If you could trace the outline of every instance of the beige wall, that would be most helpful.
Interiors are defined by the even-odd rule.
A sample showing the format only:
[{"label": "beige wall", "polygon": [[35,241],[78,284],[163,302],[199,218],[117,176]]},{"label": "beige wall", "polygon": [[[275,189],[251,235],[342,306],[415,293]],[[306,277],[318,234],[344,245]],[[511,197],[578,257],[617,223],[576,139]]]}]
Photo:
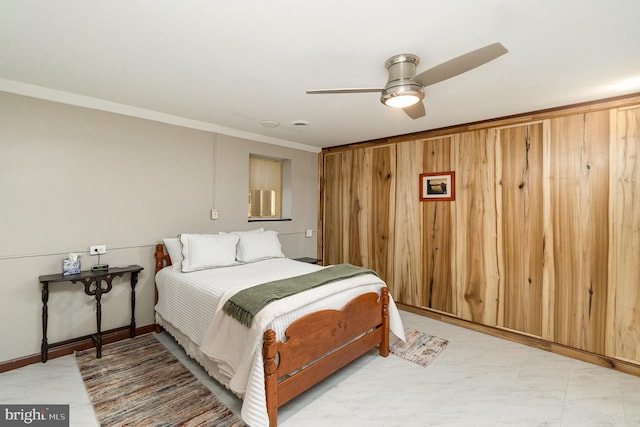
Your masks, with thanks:
[{"label": "beige wall", "polygon": [[[136,320],[139,327],[153,323],[153,247],[162,238],[184,232],[212,232],[248,229],[260,226],[279,231],[285,254],[290,257],[316,256],[315,232],[317,221],[317,154],[175,126],[0,92],[0,300],[0,362],[38,353],[41,340],[41,296],[38,276],[60,272],[62,259],[70,252],[80,252],[84,270],[98,260],[87,253],[90,244],[106,244],[108,253],[100,260],[113,266],[138,264],[144,267],[137,288]],[[249,153],[292,159],[293,173],[293,220],[288,222],[249,224],[246,219]],[[64,283],[52,286],[49,302],[49,343],[95,332],[94,301],[83,293],[79,284]],[[114,289],[103,297],[103,330],[126,325],[129,319],[128,283],[116,280]],[[220,209],[220,220],[210,219],[210,208]],[[314,229],[314,238],[304,238],[304,229]]]}]

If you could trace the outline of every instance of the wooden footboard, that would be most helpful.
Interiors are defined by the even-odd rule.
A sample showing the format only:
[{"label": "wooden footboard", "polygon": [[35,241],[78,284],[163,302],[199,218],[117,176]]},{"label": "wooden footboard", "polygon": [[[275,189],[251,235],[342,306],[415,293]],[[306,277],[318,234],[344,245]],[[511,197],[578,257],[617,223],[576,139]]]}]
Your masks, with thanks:
[{"label": "wooden footboard", "polygon": [[388,306],[389,298],[387,288],[383,288],[380,299],[378,293],[369,293],[356,297],[341,310],[324,310],[308,314],[294,322],[286,329],[284,342],[277,341],[274,330],[268,330],[264,333],[263,352],[266,396],[270,427],[277,427],[277,409],[281,406],[378,345],[380,355],[386,357],[389,353],[389,329]]}]

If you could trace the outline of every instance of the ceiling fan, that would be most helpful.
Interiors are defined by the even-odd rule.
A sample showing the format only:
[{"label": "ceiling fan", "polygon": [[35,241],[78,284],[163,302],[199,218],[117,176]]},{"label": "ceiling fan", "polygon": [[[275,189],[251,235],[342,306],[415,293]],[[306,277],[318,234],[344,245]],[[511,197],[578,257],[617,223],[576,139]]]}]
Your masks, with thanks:
[{"label": "ceiling fan", "polygon": [[416,67],[419,63],[419,57],[412,54],[401,54],[393,56],[385,62],[389,77],[387,83],[384,88],[350,88],[311,90],[306,91],[307,94],[331,94],[377,92],[381,92],[381,102],[387,106],[403,109],[413,120],[425,116],[425,105],[421,102],[424,97],[424,87],[440,82],[471,70],[506,54],[508,50],[500,43],[494,43],[484,47],[471,51],[431,68],[416,75]]}]

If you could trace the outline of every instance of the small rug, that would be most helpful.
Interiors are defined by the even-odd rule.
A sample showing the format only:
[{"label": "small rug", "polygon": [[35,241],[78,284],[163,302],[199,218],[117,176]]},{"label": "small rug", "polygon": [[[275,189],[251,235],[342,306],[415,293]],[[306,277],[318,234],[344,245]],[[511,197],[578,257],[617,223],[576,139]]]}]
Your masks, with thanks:
[{"label": "small rug", "polygon": [[447,346],[448,340],[432,336],[422,332],[405,328],[406,343],[398,339],[390,346],[390,352],[400,357],[425,367],[431,363]]},{"label": "small rug", "polygon": [[102,350],[102,358],[96,359],[94,348],[76,352],[76,361],[95,410],[96,415],[101,426],[204,426],[235,427],[245,426],[243,422],[215,396],[150,333],[132,339],[128,339],[105,345]]}]

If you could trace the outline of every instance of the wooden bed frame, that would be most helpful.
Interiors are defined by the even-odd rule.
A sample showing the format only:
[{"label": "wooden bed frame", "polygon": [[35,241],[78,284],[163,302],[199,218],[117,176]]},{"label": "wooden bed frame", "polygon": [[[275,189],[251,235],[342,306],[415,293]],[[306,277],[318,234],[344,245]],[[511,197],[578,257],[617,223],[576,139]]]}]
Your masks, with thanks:
[{"label": "wooden bed frame", "polygon": [[[361,295],[353,299],[340,310],[324,310],[308,314],[293,322],[285,331],[286,342],[277,341],[275,331],[269,329],[264,333],[262,351],[264,362],[266,401],[270,427],[276,427],[278,408],[337,371],[373,348],[379,345],[379,354],[385,358],[389,353],[389,320],[388,311],[389,297],[387,287],[382,287],[381,296],[374,292]],[[171,265],[171,261],[162,244],[157,244],[155,253],[156,273],[165,266]],[[158,293],[156,288],[156,304],[158,299]],[[159,324],[155,329],[160,330]]]}]

